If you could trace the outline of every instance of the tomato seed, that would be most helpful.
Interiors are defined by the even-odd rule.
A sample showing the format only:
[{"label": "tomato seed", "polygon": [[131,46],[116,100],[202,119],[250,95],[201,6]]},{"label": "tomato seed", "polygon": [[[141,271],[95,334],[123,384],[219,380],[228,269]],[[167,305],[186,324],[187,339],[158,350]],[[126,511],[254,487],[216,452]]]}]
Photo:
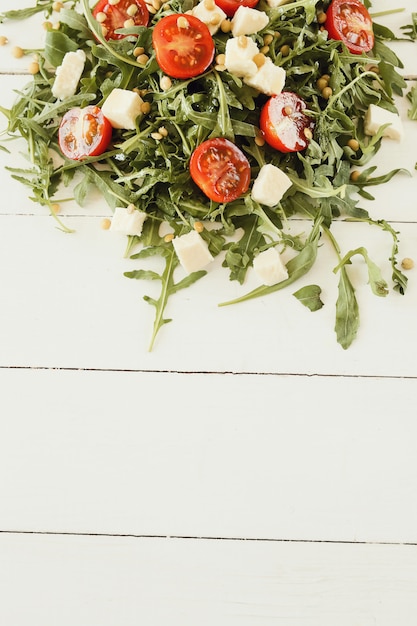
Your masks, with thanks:
[{"label": "tomato seed", "polygon": [[188,21],[184,16],[180,16],[177,20],[177,25],[178,29],[187,29],[191,26],[190,25]]}]

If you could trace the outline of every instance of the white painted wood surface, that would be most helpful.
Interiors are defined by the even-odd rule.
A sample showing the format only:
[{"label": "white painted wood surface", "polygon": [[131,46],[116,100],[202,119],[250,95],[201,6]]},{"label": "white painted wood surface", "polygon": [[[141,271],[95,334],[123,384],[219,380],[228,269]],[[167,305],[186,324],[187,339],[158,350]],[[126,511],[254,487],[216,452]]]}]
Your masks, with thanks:
[{"label": "white painted wood surface", "polygon": [[[417,613],[417,428],[416,391],[417,301],[416,270],[409,272],[409,290],[404,297],[392,292],[385,300],[371,295],[361,262],[353,265],[362,323],[356,343],[346,352],[337,345],[333,331],[336,284],[332,271],[336,261],[326,241],[320,252],[320,263],[308,281],[322,284],[326,307],[311,315],[288,292],[228,309],[216,305],[242,292],[221,272],[220,261],[207,277],[177,297],[169,312],[174,321],[164,328],[152,354],[147,351],[153,312],[141,298],[152,287],[123,278],[134,262],[123,258],[125,242],[100,228],[101,217],[110,213],[97,197],[84,209],[66,204],[63,219],[76,233],[62,234],[47,213],[27,199],[27,191],[11,179],[3,166],[21,162],[16,145],[10,158],[0,152],[0,292],[0,623],[9,626],[108,626],[217,625],[335,626],[415,626]],[[402,144],[388,142],[376,160],[382,171],[403,166],[412,172],[375,191],[376,201],[366,206],[375,218],[389,219],[400,233],[401,256],[417,257],[417,123],[406,120],[407,103],[399,102],[406,131]],[[27,82],[27,59],[17,60],[10,55],[10,45],[38,46],[41,18],[35,18],[31,29],[16,24],[0,26],[11,42],[0,50],[1,105],[9,107],[15,90]],[[388,238],[363,225],[339,223],[334,230],[345,251],[363,243],[389,279]],[[416,75],[416,45],[398,43],[394,47],[404,61],[405,76]],[[405,1],[406,12],[380,19],[397,32],[415,6],[415,0]],[[388,0],[373,0],[374,11],[393,8]],[[30,4],[22,0],[14,0],[12,9]],[[309,225],[296,221],[294,229],[305,230]]]}]

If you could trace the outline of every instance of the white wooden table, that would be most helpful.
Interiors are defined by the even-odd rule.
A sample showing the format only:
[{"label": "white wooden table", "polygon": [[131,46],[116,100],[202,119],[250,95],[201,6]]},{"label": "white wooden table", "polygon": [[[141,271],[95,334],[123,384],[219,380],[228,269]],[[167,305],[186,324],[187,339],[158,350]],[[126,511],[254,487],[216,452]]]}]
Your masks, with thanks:
[{"label": "white wooden table", "polygon": [[[152,353],[147,350],[154,310],[141,299],[150,286],[122,277],[135,263],[123,257],[125,240],[99,228],[109,209],[97,197],[84,209],[66,204],[60,218],[76,232],[64,235],[45,211],[28,199],[28,190],[13,180],[3,166],[23,162],[16,145],[12,157],[0,152],[0,425],[0,624],[7,626],[233,626],[414,626],[417,622],[417,362],[417,269],[410,271],[407,295],[372,296],[361,263],[355,264],[362,321],[357,340],[347,352],[337,345],[333,329],[337,286],[331,250],[324,245],[310,282],[319,281],[329,305],[312,315],[288,291],[234,307],[218,308],[218,303],[241,293],[217,267],[191,289],[179,293],[169,312],[174,322],[164,327]],[[400,258],[417,256],[417,123],[406,119],[407,103],[399,102],[406,132],[402,143],[388,142],[377,159],[382,171],[402,166],[413,172],[375,190],[376,201],[365,205],[376,219],[387,218],[400,233]],[[13,45],[37,46],[42,16],[27,24],[0,25],[10,44],[0,49],[1,106],[9,106],[25,82],[28,59],[15,60],[9,51]],[[340,223],[335,230],[346,250],[363,243],[390,276],[384,236],[365,225]],[[417,44],[394,45],[404,62],[404,75],[417,74]],[[378,20],[396,29],[409,21],[416,0],[403,0],[404,13]],[[26,0],[2,1],[2,9],[29,6]],[[374,11],[393,7],[389,0],[374,0]]]}]

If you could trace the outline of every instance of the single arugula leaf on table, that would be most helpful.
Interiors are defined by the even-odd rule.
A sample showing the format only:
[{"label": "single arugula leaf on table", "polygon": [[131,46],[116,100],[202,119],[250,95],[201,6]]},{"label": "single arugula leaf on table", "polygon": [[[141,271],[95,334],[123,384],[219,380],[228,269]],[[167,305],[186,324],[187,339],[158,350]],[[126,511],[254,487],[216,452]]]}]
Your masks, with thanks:
[{"label": "single arugula leaf on table", "polygon": [[164,317],[165,310],[167,306],[169,298],[180,290],[188,287],[207,274],[205,270],[191,273],[178,282],[175,282],[174,275],[175,270],[179,264],[174,248],[170,245],[161,244],[157,246],[143,248],[140,252],[131,256],[132,259],[146,259],[157,255],[161,257],[165,260],[165,267],[162,273],[160,274],[152,270],[146,270],[142,269],[125,272],[124,276],[134,279],[160,281],[161,285],[160,293],[158,298],[154,298],[149,296],[144,296],[144,300],[155,307],[155,315],[152,335],[148,351],[152,350],[157,336],[161,328],[166,324],[172,321],[172,319]]},{"label": "single arugula leaf on table", "polygon": [[409,119],[413,120],[417,120],[417,86],[413,86],[407,94],[407,97],[411,105],[409,109],[408,110],[408,115]]},{"label": "single arugula leaf on table", "polygon": [[321,309],[324,305],[324,304],[320,297],[322,290],[320,286],[315,284],[311,285],[308,285],[301,288],[292,294],[299,300],[299,301],[311,311],[314,312]]}]

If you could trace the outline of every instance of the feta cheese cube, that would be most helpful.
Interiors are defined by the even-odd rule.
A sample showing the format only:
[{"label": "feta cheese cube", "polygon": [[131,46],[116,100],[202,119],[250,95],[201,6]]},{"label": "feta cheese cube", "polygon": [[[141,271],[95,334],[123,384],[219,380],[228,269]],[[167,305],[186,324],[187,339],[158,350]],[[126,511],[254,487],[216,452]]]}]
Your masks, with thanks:
[{"label": "feta cheese cube", "polygon": [[135,130],[136,126],[136,119],[142,112],[142,108],[143,100],[136,92],[118,88],[114,88],[105,101],[102,107],[102,113],[110,122],[113,128],[121,128],[131,130]]},{"label": "feta cheese cube", "polygon": [[232,33],[234,37],[253,34],[265,28],[269,21],[268,15],[263,11],[247,7],[243,5],[240,5],[231,21],[232,29]]},{"label": "feta cheese cube", "polygon": [[214,3],[214,0],[201,0],[191,11],[192,15],[196,17],[206,24],[211,34],[214,35],[219,29],[221,24],[227,17],[226,13]]},{"label": "feta cheese cube", "polygon": [[403,129],[401,119],[397,114],[387,110],[372,103],[369,107],[365,117],[364,125],[365,133],[371,136],[376,134],[383,125],[390,124],[383,132],[383,136],[398,140],[402,139]]},{"label": "feta cheese cube", "polygon": [[253,261],[253,267],[256,273],[264,285],[271,286],[276,284],[288,278],[288,273],[287,269],[283,263],[281,256],[277,249],[273,247],[271,247],[256,256]]},{"label": "feta cheese cube", "polygon": [[257,70],[253,75],[244,77],[244,83],[267,95],[271,96],[280,94],[285,86],[286,74],[285,70],[281,67],[275,65],[270,57],[265,57],[265,61]]},{"label": "feta cheese cube", "polygon": [[275,206],[281,199],[287,190],[291,187],[292,183],[289,177],[279,168],[271,164],[264,164],[261,168],[259,173],[253,184],[251,194],[252,199],[261,204],[271,207]]},{"label": "feta cheese cube", "polygon": [[242,35],[242,36],[234,38],[229,38],[226,43],[225,52],[225,66],[228,71],[239,77],[244,77],[252,75],[256,73],[257,67],[253,59],[254,56],[260,52],[255,42],[250,38]]},{"label": "feta cheese cube", "polygon": [[57,66],[54,82],[52,88],[52,93],[57,99],[62,100],[75,94],[78,86],[79,81],[83,72],[86,60],[86,56],[83,50],[78,50],[75,52],[68,52],[64,55],[62,63],[58,68]]},{"label": "feta cheese cube", "polygon": [[178,258],[184,270],[189,274],[202,269],[208,265],[213,259],[207,244],[197,231],[191,231],[188,233],[174,238],[172,243]]},{"label": "feta cheese cube", "polygon": [[137,210],[130,206],[128,207],[116,207],[111,222],[110,230],[129,236],[140,236],[142,232],[144,221],[146,220],[147,216],[146,212]]}]

